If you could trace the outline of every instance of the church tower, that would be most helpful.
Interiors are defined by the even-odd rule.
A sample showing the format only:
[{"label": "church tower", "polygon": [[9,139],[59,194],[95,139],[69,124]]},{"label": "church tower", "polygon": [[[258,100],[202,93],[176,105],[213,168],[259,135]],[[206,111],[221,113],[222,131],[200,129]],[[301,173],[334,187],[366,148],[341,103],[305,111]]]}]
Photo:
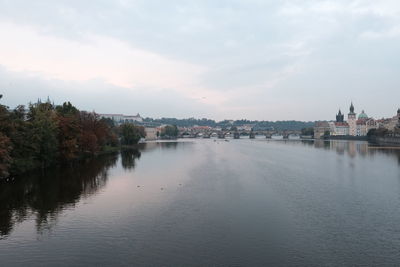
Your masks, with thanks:
[{"label": "church tower", "polygon": [[354,136],[358,135],[357,134],[357,124],[356,113],[354,111],[354,106],[351,102],[350,111],[348,115],[349,134],[349,135]]},{"label": "church tower", "polygon": [[343,123],[344,121],[344,115],[342,114],[340,108],[339,111],[337,115],[336,116],[336,122],[340,122]]}]

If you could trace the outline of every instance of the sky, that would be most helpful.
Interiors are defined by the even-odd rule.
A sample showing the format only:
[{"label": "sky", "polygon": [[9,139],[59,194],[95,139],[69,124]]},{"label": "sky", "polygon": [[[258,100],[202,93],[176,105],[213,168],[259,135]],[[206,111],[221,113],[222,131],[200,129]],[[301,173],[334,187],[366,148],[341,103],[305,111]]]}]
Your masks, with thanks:
[{"label": "sky", "polygon": [[34,0],[0,0],[0,94],[4,95],[1,103],[12,107],[41,99],[49,98],[56,103],[70,101],[80,109],[102,113],[140,114],[144,117],[210,118],[215,120],[232,119],[273,120],[298,120],[309,121],[334,119],[339,107],[346,114],[352,100],[358,113],[364,110],[369,116],[377,118],[394,116],[400,104],[400,0],[168,0]]}]

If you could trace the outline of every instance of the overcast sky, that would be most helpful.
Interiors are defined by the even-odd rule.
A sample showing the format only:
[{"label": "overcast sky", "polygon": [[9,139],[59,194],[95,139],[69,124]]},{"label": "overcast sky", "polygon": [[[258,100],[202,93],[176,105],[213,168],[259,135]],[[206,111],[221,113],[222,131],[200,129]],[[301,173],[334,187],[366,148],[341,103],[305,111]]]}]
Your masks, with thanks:
[{"label": "overcast sky", "polygon": [[229,0],[86,0],[0,0],[0,91],[4,96],[1,102],[12,107],[48,97],[58,103],[70,101],[81,109],[105,113],[140,114],[145,117],[188,117],[220,119],[297,120],[314,120],[333,119],[339,107],[347,114],[351,100],[355,103],[356,112],[360,113],[363,108],[369,116],[377,118],[393,116],[400,105],[400,0]]}]

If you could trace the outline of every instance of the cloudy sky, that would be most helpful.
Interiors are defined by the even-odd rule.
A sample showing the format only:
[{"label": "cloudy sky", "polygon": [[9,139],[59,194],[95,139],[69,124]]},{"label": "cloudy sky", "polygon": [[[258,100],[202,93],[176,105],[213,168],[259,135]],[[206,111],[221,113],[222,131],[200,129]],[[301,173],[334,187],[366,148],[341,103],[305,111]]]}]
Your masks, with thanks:
[{"label": "cloudy sky", "polygon": [[48,97],[58,103],[68,100],[82,109],[105,113],[141,114],[146,117],[206,117],[214,119],[305,120],[333,119],[338,107],[347,112],[350,101],[354,101],[357,113],[364,109],[368,115],[378,118],[392,116],[400,105],[400,0],[192,0],[34,0],[0,0],[0,93],[4,95],[2,103],[12,107]]}]

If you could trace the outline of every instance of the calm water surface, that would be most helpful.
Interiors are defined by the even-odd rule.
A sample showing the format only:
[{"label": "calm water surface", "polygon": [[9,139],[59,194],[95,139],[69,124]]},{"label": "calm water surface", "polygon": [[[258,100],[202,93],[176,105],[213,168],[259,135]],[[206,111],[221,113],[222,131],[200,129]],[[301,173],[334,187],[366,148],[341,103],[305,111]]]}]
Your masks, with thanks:
[{"label": "calm water surface", "polygon": [[85,163],[78,167],[50,170],[44,174],[31,175],[17,181],[0,183],[0,266],[269,266],[400,266],[400,150],[374,148],[363,142],[334,141],[330,142],[242,140],[199,140],[165,143],[149,143],[138,149],[102,157]]}]

